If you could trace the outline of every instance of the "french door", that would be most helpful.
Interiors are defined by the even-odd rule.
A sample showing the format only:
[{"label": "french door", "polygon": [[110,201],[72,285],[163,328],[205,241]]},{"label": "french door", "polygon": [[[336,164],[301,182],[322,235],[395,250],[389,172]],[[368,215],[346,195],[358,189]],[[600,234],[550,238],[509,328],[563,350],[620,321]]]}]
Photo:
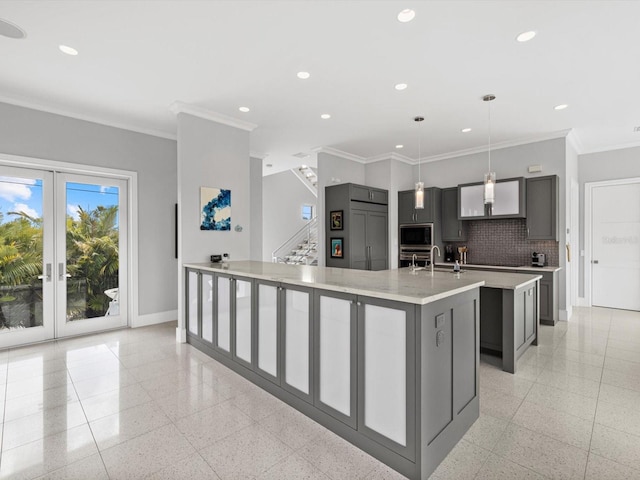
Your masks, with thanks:
[{"label": "french door", "polygon": [[128,306],[127,269],[127,183],[124,179],[13,167],[0,166],[0,347],[10,346],[126,326]]}]

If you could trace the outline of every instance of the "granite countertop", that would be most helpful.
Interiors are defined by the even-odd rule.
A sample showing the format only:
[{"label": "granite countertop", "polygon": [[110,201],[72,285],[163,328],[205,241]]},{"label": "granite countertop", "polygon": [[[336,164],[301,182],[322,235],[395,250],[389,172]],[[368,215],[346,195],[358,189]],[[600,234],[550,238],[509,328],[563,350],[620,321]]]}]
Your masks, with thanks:
[{"label": "granite countertop", "polygon": [[[486,269],[498,269],[508,271],[520,271],[543,272],[553,272],[560,271],[563,267],[551,266],[539,267],[535,267],[530,265],[518,266],[504,266],[492,265],[470,264],[465,264],[460,266],[463,268],[478,269],[488,268]],[[440,263],[436,262],[435,264],[436,268],[441,267],[453,268],[454,263]]]},{"label": "granite countertop", "polygon": [[483,286],[485,282],[480,274],[465,273],[456,275],[449,271],[436,271],[433,275],[427,270],[412,272],[408,269],[369,271],[324,267],[307,266],[251,261],[234,261],[220,264],[204,263],[192,263],[184,264],[185,267],[214,272],[219,272],[294,285],[319,288],[332,291],[373,297],[415,304],[424,305],[451,296]]},{"label": "granite countertop", "polygon": [[[483,271],[479,269],[464,269],[468,265],[463,265],[460,275],[466,277],[471,280],[476,279],[485,281],[485,287],[512,290],[522,287],[534,281],[542,279],[542,275],[531,273],[519,273],[504,271],[506,272]],[[448,273],[452,275],[453,264],[444,264]],[[443,264],[436,264],[435,271],[443,271]]]}]

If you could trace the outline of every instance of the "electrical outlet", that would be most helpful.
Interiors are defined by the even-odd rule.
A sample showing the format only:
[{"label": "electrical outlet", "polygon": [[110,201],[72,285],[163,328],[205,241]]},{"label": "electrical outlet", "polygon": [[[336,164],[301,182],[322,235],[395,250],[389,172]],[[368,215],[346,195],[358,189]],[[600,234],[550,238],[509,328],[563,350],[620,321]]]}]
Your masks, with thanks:
[{"label": "electrical outlet", "polygon": [[443,342],[444,344],[445,335],[444,331],[440,330],[438,330],[436,336],[436,346],[439,347]]}]

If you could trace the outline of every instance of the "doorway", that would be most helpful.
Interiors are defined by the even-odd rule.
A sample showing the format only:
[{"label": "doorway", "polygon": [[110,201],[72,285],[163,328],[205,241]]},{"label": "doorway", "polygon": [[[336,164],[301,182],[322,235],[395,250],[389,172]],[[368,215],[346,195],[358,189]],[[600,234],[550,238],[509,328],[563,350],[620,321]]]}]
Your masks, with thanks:
[{"label": "doorway", "polygon": [[640,311],[640,245],[640,178],[620,181],[587,184],[587,205],[590,210],[587,215],[587,227],[586,237],[590,242],[587,270],[585,278],[590,278],[591,305],[596,306]]},{"label": "doorway", "polygon": [[97,175],[1,165],[0,170],[0,348],[127,326],[129,297],[128,278],[128,187],[126,179]]}]

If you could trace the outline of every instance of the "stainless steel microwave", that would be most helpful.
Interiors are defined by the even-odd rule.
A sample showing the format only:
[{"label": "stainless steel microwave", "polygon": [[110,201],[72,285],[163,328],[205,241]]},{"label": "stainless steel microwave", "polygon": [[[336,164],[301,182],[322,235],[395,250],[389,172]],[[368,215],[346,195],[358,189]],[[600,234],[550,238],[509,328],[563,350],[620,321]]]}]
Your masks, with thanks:
[{"label": "stainless steel microwave", "polygon": [[433,223],[427,223],[425,224],[405,224],[399,226],[400,234],[400,248],[415,247],[433,246]]}]

